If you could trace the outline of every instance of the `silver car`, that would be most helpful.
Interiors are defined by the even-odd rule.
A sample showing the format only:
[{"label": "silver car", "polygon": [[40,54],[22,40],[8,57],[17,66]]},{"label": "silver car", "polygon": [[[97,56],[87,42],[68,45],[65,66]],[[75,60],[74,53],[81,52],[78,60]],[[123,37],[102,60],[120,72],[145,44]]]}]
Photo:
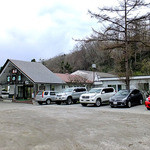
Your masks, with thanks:
[{"label": "silver car", "polygon": [[86,93],[86,91],[87,91],[85,87],[71,87],[73,88],[68,88],[63,91],[62,93],[58,93],[56,99],[56,104],[60,104],[59,105],[63,102],[64,102],[69,105],[73,103],[76,103],[78,101],[81,94]]},{"label": "silver car", "polygon": [[59,92],[53,91],[38,91],[38,92],[35,98],[35,101],[39,103],[39,104],[43,104],[41,103],[46,102],[47,105],[51,104],[51,102],[55,102],[56,98],[56,94]]}]

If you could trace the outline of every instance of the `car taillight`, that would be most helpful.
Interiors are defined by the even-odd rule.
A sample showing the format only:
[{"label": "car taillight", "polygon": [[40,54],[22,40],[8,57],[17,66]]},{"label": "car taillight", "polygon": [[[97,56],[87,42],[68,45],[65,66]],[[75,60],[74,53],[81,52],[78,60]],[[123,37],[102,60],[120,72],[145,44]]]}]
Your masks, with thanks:
[{"label": "car taillight", "polygon": [[44,96],[44,92],[42,92],[42,99]]}]

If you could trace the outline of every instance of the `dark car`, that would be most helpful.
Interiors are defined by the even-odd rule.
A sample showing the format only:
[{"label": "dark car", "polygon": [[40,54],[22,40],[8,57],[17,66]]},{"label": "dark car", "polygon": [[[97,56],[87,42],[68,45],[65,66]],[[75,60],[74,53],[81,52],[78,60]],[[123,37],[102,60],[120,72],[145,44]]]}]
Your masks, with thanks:
[{"label": "dark car", "polygon": [[132,105],[136,105],[138,104],[142,105],[143,103],[143,97],[141,93],[138,89],[135,89],[131,90],[121,90],[114,95],[114,96],[109,99],[110,106],[113,107],[121,106],[125,106],[130,108]]}]

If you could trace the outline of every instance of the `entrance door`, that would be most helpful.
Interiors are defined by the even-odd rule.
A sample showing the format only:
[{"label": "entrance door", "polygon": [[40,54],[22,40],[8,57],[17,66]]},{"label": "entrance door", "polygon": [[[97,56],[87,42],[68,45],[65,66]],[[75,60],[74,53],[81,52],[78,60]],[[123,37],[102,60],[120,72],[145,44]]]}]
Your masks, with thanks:
[{"label": "entrance door", "polygon": [[32,98],[33,88],[33,86],[25,86],[24,91],[24,97],[25,99]]},{"label": "entrance door", "polygon": [[23,98],[23,86],[18,86],[18,98]]}]

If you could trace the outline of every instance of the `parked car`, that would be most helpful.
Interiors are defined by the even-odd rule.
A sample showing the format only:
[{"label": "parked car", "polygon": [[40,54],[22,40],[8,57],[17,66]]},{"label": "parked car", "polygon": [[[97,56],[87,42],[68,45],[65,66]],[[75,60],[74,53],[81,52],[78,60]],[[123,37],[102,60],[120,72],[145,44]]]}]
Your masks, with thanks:
[{"label": "parked car", "polygon": [[55,102],[56,98],[56,94],[59,92],[53,91],[38,91],[38,92],[35,98],[35,101],[39,103],[40,104],[44,103],[45,102],[47,103],[45,104],[49,104],[48,105],[52,103],[50,102]]},{"label": "parked car", "polygon": [[109,102],[109,98],[115,94],[115,89],[112,87],[102,87],[98,88],[93,88],[87,93],[81,95],[80,98],[80,102],[82,106],[87,106],[89,104],[93,104],[98,107],[103,103],[105,102]]},{"label": "parked car", "polygon": [[56,99],[56,103],[58,104],[62,104],[60,103],[64,102],[69,105],[73,103],[76,103],[79,99],[80,95],[87,92],[87,89],[84,87],[71,87],[73,88],[68,88],[63,91],[62,93],[58,93]]},{"label": "parked car", "polygon": [[138,89],[131,89],[129,90],[121,90],[114,95],[114,96],[110,98],[109,102],[111,107],[124,106],[129,107],[129,108],[133,105],[139,104],[142,105],[143,103],[143,97],[141,93]]},{"label": "parked car", "polygon": [[2,91],[0,95],[0,98],[5,99],[9,98],[9,92],[6,91]]},{"label": "parked car", "polygon": [[149,111],[150,109],[150,95],[147,99],[146,97],[145,106]]}]

